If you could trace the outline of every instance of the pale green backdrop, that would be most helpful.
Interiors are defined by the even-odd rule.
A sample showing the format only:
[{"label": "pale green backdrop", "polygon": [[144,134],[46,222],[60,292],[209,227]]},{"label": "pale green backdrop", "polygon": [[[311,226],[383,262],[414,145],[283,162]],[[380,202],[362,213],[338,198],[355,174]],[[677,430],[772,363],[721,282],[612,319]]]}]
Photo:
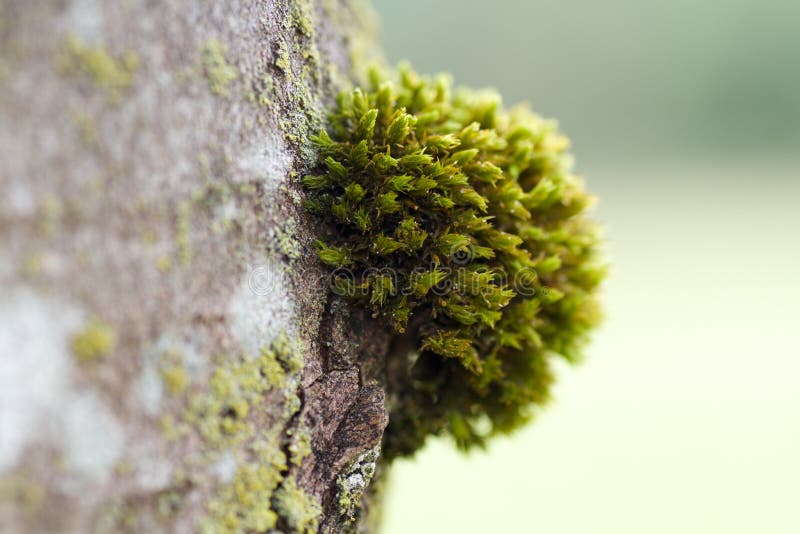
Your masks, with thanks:
[{"label": "pale green backdrop", "polygon": [[399,463],[393,472],[384,520],[384,533],[703,534],[800,533],[800,167],[800,5],[799,1],[714,0],[657,2],[637,0],[510,1],[375,0],[383,25],[383,41],[390,60],[409,59],[420,72],[451,71],[459,84],[497,87],[510,103],[528,99],[540,114],[557,118],[573,140],[579,171],[600,198],[598,215],[606,225],[613,272],[605,288],[606,321],[580,367],[559,366],[555,400],[532,425],[511,438],[496,441],[487,453],[457,454],[448,442],[434,442],[413,460]]}]

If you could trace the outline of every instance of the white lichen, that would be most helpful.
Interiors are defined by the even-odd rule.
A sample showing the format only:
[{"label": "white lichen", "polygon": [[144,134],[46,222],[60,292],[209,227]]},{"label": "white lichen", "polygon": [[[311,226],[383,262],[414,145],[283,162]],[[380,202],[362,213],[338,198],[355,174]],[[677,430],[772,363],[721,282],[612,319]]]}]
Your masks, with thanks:
[{"label": "white lichen", "polygon": [[37,439],[57,432],[63,406],[71,385],[74,364],[69,349],[69,340],[72,333],[83,322],[83,314],[77,308],[52,298],[41,295],[28,288],[20,287],[7,292],[0,304],[0,404],[0,472],[12,468],[18,461],[26,445]]},{"label": "white lichen", "polygon": [[103,37],[104,15],[103,4],[101,0],[73,0],[68,9],[67,14],[67,19],[71,33],[88,42],[97,42]]},{"label": "white lichen", "polygon": [[266,138],[242,150],[235,158],[231,158],[236,171],[233,176],[238,176],[242,182],[260,182],[267,194],[274,194],[286,180],[290,172],[292,161],[290,153],[283,138],[275,132],[269,131]]},{"label": "white lichen", "polygon": [[94,481],[106,481],[111,474],[113,467],[120,457],[124,447],[124,434],[122,426],[109,408],[95,392],[88,391],[79,394],[71,399],[64,408],[63,419],[63,437],[66,467],[72,472]]},{"label": "white lichen", "polygon": [[221,483],[228,483],[232,481],[237,471],[237,467],[238,467],[236,459],[230,451],[226,451],[221,456],[218,461],[212,465],[211,469]]},{"label": "white lichen", "polygon": [[229,302],[228,308],[231,319],[230,327],[233,335],[245,353],[253,355],[258,354],[261,347],[270,345],[279,333],[290,331],[294,314],[294,305],[289,289],[288,280],[279,264],[272,262],[250,266]]}]

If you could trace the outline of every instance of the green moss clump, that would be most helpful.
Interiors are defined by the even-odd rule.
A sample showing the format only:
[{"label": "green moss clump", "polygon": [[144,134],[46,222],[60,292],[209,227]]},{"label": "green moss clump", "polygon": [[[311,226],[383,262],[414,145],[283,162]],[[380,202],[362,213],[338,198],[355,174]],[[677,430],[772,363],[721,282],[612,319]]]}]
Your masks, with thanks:
[{"label": "green moss clump", "polygon": [[89,322],[77,333],[73,337],[71,341],[71,349],[74,356],[79,362],[84,363],[104,358],[108,356],[115,348],[117,339],[116,334],[112,326],[98,319],[94,319]]},{"label": "green moss clump", "polygon": [[598,230],[586,214],[592,200],[570,168],[567,141],[551,122],[543,120],[524,107],[504,108],[498,95],[492,91],[452,90],[448,77],[425,78],[403,66],[395,76],[371,71],[369,88],[341,94],[330,118],[330,127],[314,139],[320,151],[319,168],[302,180],[308,192],[307,208],[327,223],[328,232],[316,243],[320,259],[332,269],[332,291],[358,301],[390,324],[397,338],[398,353],[390,356],[409,362],[394,397],[384,450],[388,457],[414,452],[430,434],[450,434],[461,448],[482,444],[489,435],[508,432],[529,419],[533,407],[546,401],[552,378],[549,361],[554,354],[575,361],[589,332],[599,320],[596,292],[605,270],[598,256]]},{"label": "green moss clump", "polygon": [[59,66],[64,73],[81,73],[87,76],[98,86],[104,89],[112,100],[117,101],[126,89],[132,85],[135,73],[140,65],[139,55],[134,52],[129,51],[119,58],[114,58],[100,45],[91,46],[74,36],[69,36],[66,40],[63,53],[59,58]]},{"label": "green moss clump", "polygon": [[229,92],[229,85],[238,78],[238,72],[236,68],[228,63],[226,59],[227,48],[223,43],[216,39],[210,39],[204,43],[201,50],[202,54],[202,61],[209,87],[212,93],[219,96],[227,96]]}]

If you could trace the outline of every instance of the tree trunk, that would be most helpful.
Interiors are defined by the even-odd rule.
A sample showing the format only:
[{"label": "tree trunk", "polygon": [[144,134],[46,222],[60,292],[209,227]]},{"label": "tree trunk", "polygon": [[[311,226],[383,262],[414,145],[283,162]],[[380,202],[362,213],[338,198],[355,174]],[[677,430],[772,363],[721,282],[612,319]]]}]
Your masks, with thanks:
[{"label": "tree trunk", "polygon": [[315,232],[303,211],[299,179],[316,157],[308,138],[323,126],[325,108],[376,50],[369,8],[346,0],[126,0],[0,0],[0,342],[0,530],[7,532],[176,532],[361,531],[369,528],[362,496],[373,477],[387,416],[383,375],[388,337],[344,302],[329,301],[327,279],[310,246]]}]

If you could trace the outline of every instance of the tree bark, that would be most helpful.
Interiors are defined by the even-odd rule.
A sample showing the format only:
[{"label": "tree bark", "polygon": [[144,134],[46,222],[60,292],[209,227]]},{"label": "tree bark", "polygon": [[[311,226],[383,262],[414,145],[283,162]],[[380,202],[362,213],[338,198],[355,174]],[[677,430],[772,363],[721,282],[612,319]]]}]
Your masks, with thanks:
[{"label": "tree bark", "polygon": [[363,312],[329,299],[326,275],[310,247],[316,232],[303,211],[299,179],[316,158],[309,138],[323,126],[326,107],[377,50],[369,7],[348,0],[290,1],[274,0],[46,0],[0,0],[0,350],[0,530],[7,532],[135,532],[362,531],[370,528],[362,498],[373,477],[388,416],[385,404],[385,358],[388,338]]}]

